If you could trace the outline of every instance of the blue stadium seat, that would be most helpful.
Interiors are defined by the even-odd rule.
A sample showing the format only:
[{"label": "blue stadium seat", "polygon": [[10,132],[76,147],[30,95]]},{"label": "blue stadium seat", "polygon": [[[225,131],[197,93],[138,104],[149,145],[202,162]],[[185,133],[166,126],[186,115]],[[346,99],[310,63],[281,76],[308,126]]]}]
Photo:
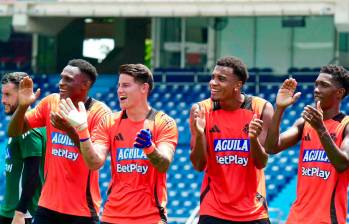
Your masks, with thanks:
[{"label": "blue stadium seat", "polygon": [[320,73],[321,67],[315,67],[311,69],[312,71],[312,72],[316,73]]},{"label": "blue stadium seat", "polygon": [[260,71],[260,69],[255,67],[248,69],[248,72],[254,74],[261,72]]},{"label": "blue stadium seat", "polygon": [[298,72],[299,72],[299,68],[293,67],[292,67],[288,69],[288,74],[292,74]]},{"label": "blue stadium seat", "polygon": [[313,72],[311,68],[307,67],[304,67],[298,70],[300,71],[298,72],[302,73],[306,73]]},{"label": "blue stadium seat", "polygon": [[269,67],[265,67],[267,68],[262,68],[260,69],[260,73],[272,73],[273,71],[273,69]]}]

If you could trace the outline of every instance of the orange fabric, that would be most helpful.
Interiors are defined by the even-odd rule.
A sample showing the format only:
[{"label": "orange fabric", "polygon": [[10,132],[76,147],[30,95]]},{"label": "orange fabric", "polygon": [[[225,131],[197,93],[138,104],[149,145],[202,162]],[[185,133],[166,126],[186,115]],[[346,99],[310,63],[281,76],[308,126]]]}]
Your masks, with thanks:
[{"label": "orange fabric", "polygon": [[143,149],[144,153],[148,155],[149,154],[153,153],[155,151],[155,147],[153,145],[147,148],[145,148]]},{"label": "orange fabric", "polygon": [[[95,210],[98,215],[101,200],[98,182],[98,171],[90,171],[85,164],[83,158],[78,149],[66,133],[53,127],[50,122],[50,111],[58,111],[60,98],[58,94],[53,94],[46,97],[31,111],[27,112],[26,119],[31,128],[47,126],[47,141],[44,173],[45,177],[45,181],[39,201],[39,205],[48,209],[65,214],[80,216],[91,217],[91,210]],[[89,130],[92,131],[105,115],[111,112],[109,108],[100,102],[96,101],[87,112],[88,118]],[[87,194],[88,189],[93,203],[89,204]]]},{"label": "orange fabric", "polygon": [[79,137],[80,140],[86,139],[90,138],[90,133],[88,129],[87,128],[81,131],[77,131],[77,133]]},{"label": "orange fabric", "polygon": [[[297,197],[291,208],[287,223],[292,224],[335,223],[343,224],[346,223],[347,207],[347,190],[349,178],[349,170],[342,173],[338,173],[330,162],[317,134],[315,130],[307,123],[305,122],[299,156],[297,191]],[[348,122],[347,117],[341,122],[331,119],[324,121],[327,129],[338,146],[342,143],[343,130]],[[331,215],[337,218],[337,222],[331,222]]]},{"label": "orange fabric", "polygon": [[250,144],[248,136],[248,126],[255,113],[259,118],[263,111],[266,101],[260,98],[252,97],[251,106],[247,106],[233,111],[229,111],[220,109],[214,110],[212,101],[208,99],[198,103],[206,112],[206,136],[208,147],[208,157],[203,181],[201,189],[201,196],[200,215],[207,215],[231,221],[249,221],[268,218],[266,199],[264,170],[256,169],[250,151]]},{"label": "orange fabric", "polygon": [[[109,148],[111,157],[112,180],[109,186],[109,192],[108,199],[105,205],[103,214],[102,221],[112,223],[131,223],[138,224],[157,223],[161,220],[159,206],[163,208],[163,213],[166,217],[167,192],[166,183],[166,173],[160,173],[153,167],[142,150],[133,147],[137,133],[143,128],[144,121],[138,122],[133,122],[127,118],[122,118],[120,113],[116,113],[111,116],[106,117],[106,118],[92,135],[92,139],[95,145],[98,144],[103,146]],[[177,127],[173,119],[161,112],[158,112],[155,117],[155,123],[153,120],[148,127],[152,134],[152,140],[157,147],[161,143],[167,143],[176,146],[178,137]]]}]

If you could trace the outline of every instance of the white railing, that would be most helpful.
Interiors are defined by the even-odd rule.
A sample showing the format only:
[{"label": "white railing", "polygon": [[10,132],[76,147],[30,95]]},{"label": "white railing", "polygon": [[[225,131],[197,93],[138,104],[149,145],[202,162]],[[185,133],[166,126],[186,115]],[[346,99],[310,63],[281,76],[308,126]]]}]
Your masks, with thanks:
[{"label": "white railing", "polygon": [[198,222],[199,213],[200,205],[198,205],[193,211],[192,213],[185,223],[186,224],[197,224]]}]

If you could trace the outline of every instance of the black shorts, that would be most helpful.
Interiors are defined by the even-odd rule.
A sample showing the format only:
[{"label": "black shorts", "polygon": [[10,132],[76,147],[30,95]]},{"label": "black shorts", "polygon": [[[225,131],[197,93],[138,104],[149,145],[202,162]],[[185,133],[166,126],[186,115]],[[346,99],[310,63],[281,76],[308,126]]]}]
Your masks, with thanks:
[{"label": "black shorts", "polygon": [[257,220],[251,221],[243,221],[245,222],[237,221],[231,221],[218,218],[211,216],[205,215],[203,215],[199,217],[199,221],[198,224],[271,224],[270,220],[268,218],[264,219]]},{"label": "black shorts", "polygon": [[[0,216],[0,224],[10,224],[12,223],[12,219],[14,218],[11,218]],[[32,222],[32,218],[25,218],[25,224],[31,224]]]},{"label": "black shorts", "polygon": [[55,211],[44,208],[39,206],[34,217],[34,221],[33,224],[97,224],[99,223],[98,218],[99,217],[91,217],[77,216],[60,213]]}]

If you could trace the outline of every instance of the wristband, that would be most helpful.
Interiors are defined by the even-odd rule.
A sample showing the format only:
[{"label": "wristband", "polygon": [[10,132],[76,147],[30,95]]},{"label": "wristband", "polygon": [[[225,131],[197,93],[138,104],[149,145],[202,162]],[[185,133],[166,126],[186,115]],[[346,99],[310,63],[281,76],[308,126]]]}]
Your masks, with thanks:
[{"label": "wristband", "polygon": [[80,142],[84,142],[90,139],[91,138],[86,138],[82,139],[79,139]]},{"label": "wristband", "polygon": [[151,146],[143,149],[144,153],[147,155],[148,155],[154,152],[155,150],[155,146],[152,144]]},{"label": "wristband", "polygon": [[90,134],[88,130],[88,128],[84,128],[86,129],[80,131],[78,130],[77,129],[77,133],[79,137],[80,141],[85,139],[85,141],[90,138]]}]

